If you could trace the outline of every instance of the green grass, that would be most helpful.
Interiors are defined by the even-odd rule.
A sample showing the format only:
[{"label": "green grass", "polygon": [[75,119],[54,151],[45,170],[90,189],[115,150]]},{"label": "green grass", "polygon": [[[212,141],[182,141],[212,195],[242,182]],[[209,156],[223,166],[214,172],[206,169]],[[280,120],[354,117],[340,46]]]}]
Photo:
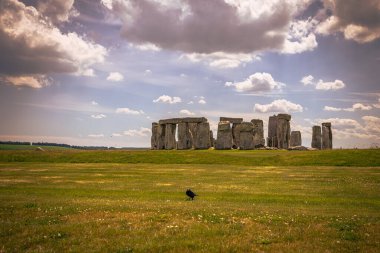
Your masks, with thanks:
[{"label": "green grass", "polygon": [[52,146],[47,146],[29,145],[23,145],[5,144],[0,144],[0,150],[8,150],[12,151],[17,150],[35,150],[39,147],[40,147],[44,150],[65,150],[70,149],[66,147]]},{"label": "green grass", "polygon": [[[306,152],[268,151],[183,151],[68,151],[43,152],[23,151],[0,151],[0,252],[379,252],[380,244],[380,168],[377,164],[379,153],[374,150],[359,150]],[[200,195],[193,201],[188,201],[184,193],[187,188],[191,188]],[[354,162],[362,166],[343,165],[346,158]],[[317,160],[326,166],[312,165]],[[23,158],[25,162],[17,162],[15,158]],[[287,166],[280,165],[280,161],[284,162]],[[6,157],[14,157],[9,162]],[[328,157],[321,161],[321,157]]]},{"label": "green grass", "polygon": [[0,162],[28,162],[71,163],[141,163],[164,164],[221,164],[242,165],[265,166],[359,166],[363,167],[372,166],[380,166],[380,149],[356,150],[332,150],[314,151],[256,150],[250,150],[246,151],[238,150],[230,150],[226,151],[214,150],[192,150],[180,151],[174,150],[170,151],[162,150],[132,150],[88,151],[69,149],[64,150],[52,150],[47,152],[43,152],[31,150],[21,150],[16,152],[7,150],[0,151]]}]

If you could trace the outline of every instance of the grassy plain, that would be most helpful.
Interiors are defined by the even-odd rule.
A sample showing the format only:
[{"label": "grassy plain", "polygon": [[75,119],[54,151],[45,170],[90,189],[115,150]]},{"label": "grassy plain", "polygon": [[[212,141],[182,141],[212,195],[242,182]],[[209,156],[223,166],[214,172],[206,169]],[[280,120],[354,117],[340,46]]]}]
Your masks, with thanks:
[{"label": "grassy plain", "polygon": [[[307,152],[285,151],[90,151],[0,151],[0,252],[380,252],[380,150],[342,150]],[[200,195],[193,201],[188,201],[184,193],[187,188],[191,188]]]}]

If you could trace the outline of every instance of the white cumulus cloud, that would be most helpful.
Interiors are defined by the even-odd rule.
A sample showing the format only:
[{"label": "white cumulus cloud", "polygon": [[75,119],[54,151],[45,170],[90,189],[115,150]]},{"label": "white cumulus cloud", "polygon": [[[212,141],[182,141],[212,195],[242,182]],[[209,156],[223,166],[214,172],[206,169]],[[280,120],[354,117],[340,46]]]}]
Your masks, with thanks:
[{"label": "white cumulus cloud", "polygon": [[318,22],[310,18],[306,20],[298,20],[290,22],[290,27],[285,41],[283,47],[280,51],[282,53],[292,54],[305,52],[306,51],[311,51],[317,47],[318,45],[315,35],[313,31]]},{"label": "white cumulus cloud", "polygon": [[237,92],[267,92],[275,90],[280,90],[283,86],[284,88],[285,84],[275,81],[271,75],[271,74],[263,72],[262,74],[258,72],[250,76],[245,80],[240,82],[227,82],[226,81],[225,86],[230,87],[234,87]]},{"label": "white cumulus cloud", "polygon": [[127,130],[123,132],[124,135],[133,137],[134,136],[138,136],[143,137],[148,136],[151,132],[152,131],[148,128],[140,127],[140,129],[133,129]]},{"label": "white cumulus cloud", "polygon": [[108,75],[107,79],[108,81],[119,82],[123,80],[124,78],[124,77],[121,73],[117,72],[112,72]]},{"label": "white cumulus cloud", "polygon": [[205,99],[203,98],[202,98],[197,102],[200,104],[206,104],[207,103]]},{"label": "white cumulus cloud", "polygon": [[326,111],[346,111],[350,112],[361,111],[367,111],[372,109],[372,106],[368,105],[365,105],[361,103],[356,103],[351,106],[353,107],[347,108],[339,108],[327,106],[324,107],[325,112]]},{"label": "white cumulus cloud", "polygon": [[254,107],[254,111],[257,112],[263,113],[274,112],[282,112],[286,113],[295,112],[302,112],[303,108],[300,104],[296,104],[291,102],[284,99],[280,99],[278,100],[274,100],[272,103],[268,104],[255,104]]},{"label": "white cumulus cloud", "polygon": [[192,62],[204,62],[211,67],[215,68],[224,69],[229,69],[236,68],[247,63],[251,62],[255,60],[258,61],[261,59],[258,55],[246,53],[235,53],[216,52],[211,53],[189,53],[181,55],[180,59],[184,59],[188,60]]},{"label": "white cumulus cloud", "polygon": [[121,114],[136,115],[140,115],[144,114],[144,111],[140,110],[135,110],[128,108],[117,108],[116,111],[116,113]]},{"label": "white cumulus cloud", "polygon": [[321,79],[317,82],[315,81],[313,76],[311,75],[307,75],[309,76],[305,76],[299,81],[302,83],[306,86],[309,85],[311,85],[315,87],[315,89],[320,90],[338,90],[343,88],[346,86],[344,82],[340,80],[330,81],[328,81],[326,82]]},{"label": "white cumulus cloud", "polygon": [[181,98],[179,97],[175,97],[177,96],[172,97],[167,95],[163,95],[159,97],[156,99],[152,101],[155,103],[159,103],[174,104],[182,102]]},{"label": "white cumulus cloud", "polygon": [[195,115],[195,113],[188,111],[190,110],[183,109],[182,110],[181,109],[179,113],[182,115],[191,116]]},{"label": "white cumulus cloud", "polygon": [[344,88],[345,86],[344,82],[340,80],[336,80],[331,82],[324,82],[323,80],[319,80],[315,87],[318,90],[336,90]]},{"label": "white cumulus cloud", "polygon": [[94,114],[96,115],[91,115],[91,118],[97,119],[101,119],[106,118],[106,115],[102,114]]},{"label": "white cumulus cloud", "polygon": [[301,79],[301,83],[303,83],[305,85],[309,85],[313,84],[314,77],[311,75],[307,75],[309,76],[305,76]]},{"label": "white cumulus cloud", "polygon": [[93,138],[103,138],[104,136],[104,134],[89,134],[88,137]]}]

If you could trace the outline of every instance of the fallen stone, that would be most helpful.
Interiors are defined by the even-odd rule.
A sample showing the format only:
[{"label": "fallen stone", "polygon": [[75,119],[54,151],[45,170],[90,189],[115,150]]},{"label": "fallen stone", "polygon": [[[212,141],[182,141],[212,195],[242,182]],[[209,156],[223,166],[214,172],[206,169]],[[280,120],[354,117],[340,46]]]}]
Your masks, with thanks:
[{"label": "fallen stone", "polygon": [[291,150],[295,151],[293,150],[298,151],[308,151],[309,149],[309,148],[302,146],[292,146],[294,147],[289,147],[288,150],[293,151]]}]

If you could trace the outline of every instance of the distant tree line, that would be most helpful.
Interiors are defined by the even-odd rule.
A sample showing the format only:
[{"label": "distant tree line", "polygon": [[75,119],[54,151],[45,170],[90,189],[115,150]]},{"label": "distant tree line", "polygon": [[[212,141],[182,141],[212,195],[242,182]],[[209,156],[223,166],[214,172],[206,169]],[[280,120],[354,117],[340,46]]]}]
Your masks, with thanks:
[{"label": "distant tree line", "polygon": [[59,143],[41,142],[29,142],[9,141],[0,141],[0,144],[17,145],[22,145],[41,146],[50,146],[61,147],[77,149],[90,150],[100,150],[113,149],[117,149],[113,147],[99,146],[82,146],[63,144]]}]

